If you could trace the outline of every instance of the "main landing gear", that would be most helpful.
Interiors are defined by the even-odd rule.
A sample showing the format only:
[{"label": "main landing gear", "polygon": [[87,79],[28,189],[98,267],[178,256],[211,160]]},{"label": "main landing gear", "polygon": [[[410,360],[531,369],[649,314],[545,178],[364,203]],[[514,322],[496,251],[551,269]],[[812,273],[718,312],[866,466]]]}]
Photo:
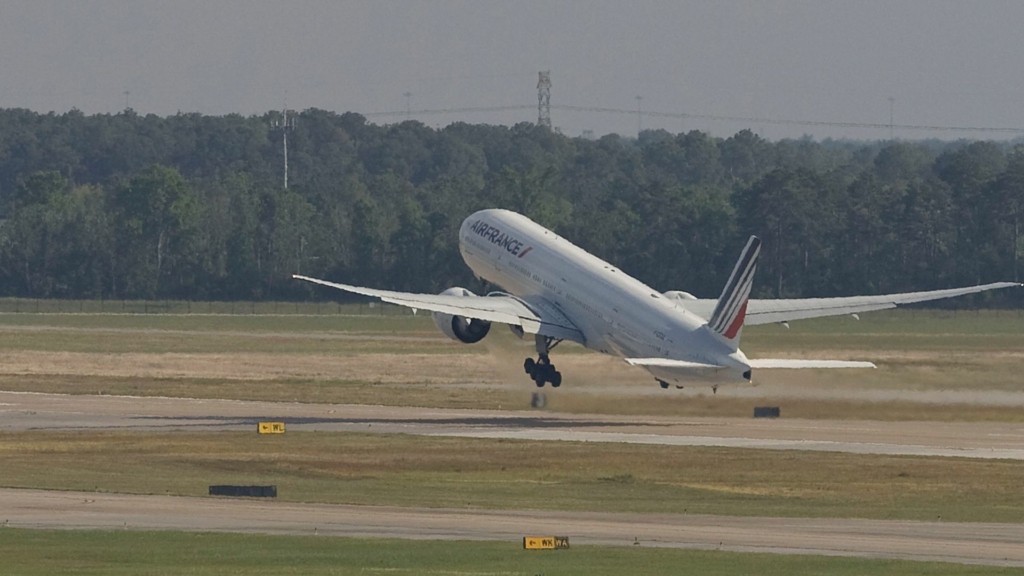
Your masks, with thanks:
[{"label": "main landing gear", "polygon": [[[670,386],[669,382],[661,379],[656,379],[657,383],[659,384],[662,389],[668,389]],[[675,387],[680,390],[684,389],[684,385],[676,384]],[[711,388],[716,393],[717,391],[717,384]]]},{"label": "main landing gear", "polygon": [[537,387],[543,387],[545,383],[551,383],[552,387],[556,388],[560,386],[562,379],[561,373],[557,371],[554,365],[550,361],[549,352],[562,341],[552,338],[543,336],[539,334],[535,336],[536,347],[538,354],[538,359],[528,358],[524,361],[524,370],[531,378],[536,383]]},{"label": "main landing gear", "polygon": [[[667,382],[661,378],[654,378],[657,382],[659,386],[666,390],[669,389],[669,382]],[[683,389],[683,384],[676,384],[676,389]]]}]

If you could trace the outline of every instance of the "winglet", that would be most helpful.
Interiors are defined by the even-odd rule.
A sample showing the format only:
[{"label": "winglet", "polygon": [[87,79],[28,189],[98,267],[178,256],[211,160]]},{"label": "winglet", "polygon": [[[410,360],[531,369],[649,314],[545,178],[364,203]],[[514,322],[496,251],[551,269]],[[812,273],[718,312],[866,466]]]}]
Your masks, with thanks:
[{"label": "winglet", "polygon": [[734,351],[738,348],[739,340],[745,317],[747,305],[750,294],[760,248],[762,242],[755,236],[751,236],[742,252],[716,305],[707,326],[712,331],[716,333],[728,343]]}]

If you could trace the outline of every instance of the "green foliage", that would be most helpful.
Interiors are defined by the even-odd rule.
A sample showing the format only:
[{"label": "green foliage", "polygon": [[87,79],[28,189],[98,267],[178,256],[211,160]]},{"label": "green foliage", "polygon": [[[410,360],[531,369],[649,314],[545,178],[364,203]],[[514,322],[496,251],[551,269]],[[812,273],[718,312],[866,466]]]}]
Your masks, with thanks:
[{"label": "green foliage", "polygon": [[[803,296],[925,289],[1020,278],[1024,247],[1024,148],[994,143],[850,143],[804,139],[768,142],[747,129],[723,140],[701,132],[645,131],[636,140],[609,134],[597,140],[569,138],[525,122],[511,127],[456,123],[439,130],[414,121],[380,126],[357,114],[312,109],[296,114],[296,126],[289,133],[289,189],[282,188],[280,132],[271,126],[277,112],[261,116],[139,115],[129,110],[115,115],[49,114],[0,109],[0,285],[4,296],[86,298],[303,299],[319,293],[288,278],[297,272],[408,290],[438,291],[454,284],[473,286],[473,278],[458,256],[456,234],[461,221],[476,208],[499,207],[520,211],[661,290],[684,289],[703,296],[715,296],[748,234],[761,234],[765,244],[757,291],[762,295]],[[997,294],[991,302],[1017,303],[1020,294]]]}]

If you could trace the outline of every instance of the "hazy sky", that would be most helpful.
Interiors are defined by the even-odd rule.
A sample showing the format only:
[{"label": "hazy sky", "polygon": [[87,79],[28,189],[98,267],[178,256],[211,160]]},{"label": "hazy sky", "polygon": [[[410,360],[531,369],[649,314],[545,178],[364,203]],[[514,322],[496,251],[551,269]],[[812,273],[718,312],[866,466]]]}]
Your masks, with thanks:
[{"label": "hazy sky", "polygon": [[[377,123],[403,121],[407,105],[415,118],[435,127],[458,121],[507,124],[537,120],[537,71],[551,70],[552,124],[568,135],[617,133],[635,135],[638,125],[637,107],[646,112],[787,120],[882,124],[871,129],[641,115],[643,128],[702,129],[724,137],[745,126],[770,139],[810,134],[816,137],[888,138],[891,105],[896,125],[1014,128],[1020,133],[895,130],[897,138],[1006,138],[1024,135],[1024,1],[853,0],[833,1],[611,0],[343,1],[195,0],[0,0],[0,106],[63,112],[75,107],[86,113],[118,112],[128,105],[140,113],[258,114],[284,106],[370,113],[398,111],[399,115],[369,117]],[[498,112],[420,113],[416,111],[506,106],[525,108]],[[623,112],[570,111],[558,106],[618,109]]]}]

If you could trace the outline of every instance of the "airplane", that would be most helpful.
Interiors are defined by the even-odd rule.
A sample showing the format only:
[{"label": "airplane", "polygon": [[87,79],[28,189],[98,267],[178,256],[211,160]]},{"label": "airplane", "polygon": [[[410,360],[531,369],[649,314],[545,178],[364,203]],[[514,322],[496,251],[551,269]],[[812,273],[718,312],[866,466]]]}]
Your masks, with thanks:
[{"label": "airplane", "polygon": [[438,294],[417,294],[354,286],[295,274],[293,278],[432,313],[435,324],[446,337],[468,344],[478,343],[489,333],[492,323],[507,324],[520,339],[534,338],[537,357],[524,360],[524,370],[538,387],[562,385],[562,376],[550,359],[550,351],[563,341],[575,342],[591,350],[619,357],[648,371],[661,386],[709,385],[716,391],[721,382],[751,382],[753,369],[850,368],[875,368],[871,362],[838,360],[750,359],[738,348],[743,326],[838,315],[852,315],[901,305],[1023,285],[1007,281],[962,288],[872,296],[762,300],[749,298],[762,242],[755,235],[749,238],[718,299],[701,299],[682,291],[659,292],[521,214],[503,209],[484,209],[465,218],[459,232],[459,247],[463,260],[478,278],[504,289],[481,296],[461,287],[451,287]]}]

